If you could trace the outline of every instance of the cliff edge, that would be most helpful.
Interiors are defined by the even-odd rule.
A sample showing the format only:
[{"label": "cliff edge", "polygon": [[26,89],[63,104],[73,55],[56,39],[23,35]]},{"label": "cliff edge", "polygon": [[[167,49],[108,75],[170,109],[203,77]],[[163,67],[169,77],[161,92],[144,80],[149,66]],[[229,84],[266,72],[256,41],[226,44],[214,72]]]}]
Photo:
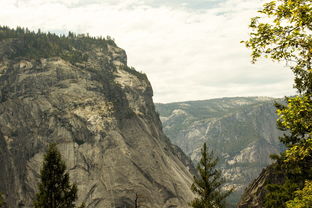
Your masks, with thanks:
[{"label": "cliff edge", "polygon": [[[75,36],[61,37],[49,34],[38,34],[23,31],[16,35],[16,31],[0,27],[0,102],[0,165],[3,169],[0,173],[0,192],[5,194],[8,207],[30,207],[36,191],[43,155],[48,143],[55,142],[65,161],[72,181],[77,183],[78,187],[79,202],[85,202],[87,208],[118,207],[133,207],[135,196],[139,195],[139,204],[146,207],[187,207],[187,202],[194,198],[190,188],[192,182],[191,167],[186,157],[177,147],[173,146],[164,134],[152,100],[152,88],[146,76],[127,66],[127,59],[125,51],[121,49],[111,40]],[[3,31],[12,31],[13,35],[4,35]]]}]

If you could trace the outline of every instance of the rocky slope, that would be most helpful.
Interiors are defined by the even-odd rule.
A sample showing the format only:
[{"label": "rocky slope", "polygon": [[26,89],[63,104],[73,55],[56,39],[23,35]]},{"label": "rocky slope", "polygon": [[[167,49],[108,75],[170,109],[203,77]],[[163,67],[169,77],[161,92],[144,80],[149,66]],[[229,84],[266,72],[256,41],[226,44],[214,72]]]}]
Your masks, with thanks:
[{"label": "rocky slope", "polygon": [[[0,37],[0,168],[0,192],[5,193],[8,207],[29,207],[37,189],[38,177],[43,155],[47,144],[55,141],[68,167],[71,179],[78,184],[79,203],[84,201],[89,208],[133,207],[135,195],[139,195],[139,202],[142,206],[155,208],[166,207],[187,207],[187,202],[193,198],[190,188],[192,181],[192,177],[187,166],[191,164],[180,149],[172,145],[162,131],[160,120],[154,109],[152,88],[146,76],[128,67],[125,51],[119,48],[111,41],[103,41],[102,45],[93,44],[91,39],[75,37],[70,37],[69,41],[88,41],[92,43],[83,49],[78,48],[62,49],[65,59],[58,56],[37,58],[25,55],[30,51],[35,55],[37,48],[32,48],[26,53],[18,53],[26,47],[25,37],[4,39]],[[85,58],[77,61],[68,61],[67,57],[72,57],[70,52],[77,52]],[[56,47],[52,40],[51,46]],[[39,47],[49,47],[44,45]]]},{"label": "rocky slope", "polygon": [[265,188],[267,184],[282,184],[285,182],[285,178],[283,174],[277,173],[274,169],[276,169],[275,164],[271,164],[271,165],[262,170],[262,171],[256,179],[250,184],[248,186],[245,190],[237,206],[237,208],[263,208],[265,202],[266,188]]},{"label": "rocky slope", "polygon": [[199,160],[200,154],[200,149],[203,143],[207,142],[208,146],[219,156],[219,164],[228,182],[225,186],[234,185],[236,190],[229,199],[233,206],[237,203],[243,191],[248,184],[259,175],[262,169],[272,162],[268,155],[279,152],[283,149],[277,137],[282,134],[276,127],[276,116],[275,112],[274,101],[282,102],[280,100],[264,97],[242,97],[240,98],[225,98],[202,101],[195,101],[164,104],[157,104],[156,107],[161,117],[165,133],[167,134],[174,144],[178,145],[186,154],[190,156],[195,163]]}]

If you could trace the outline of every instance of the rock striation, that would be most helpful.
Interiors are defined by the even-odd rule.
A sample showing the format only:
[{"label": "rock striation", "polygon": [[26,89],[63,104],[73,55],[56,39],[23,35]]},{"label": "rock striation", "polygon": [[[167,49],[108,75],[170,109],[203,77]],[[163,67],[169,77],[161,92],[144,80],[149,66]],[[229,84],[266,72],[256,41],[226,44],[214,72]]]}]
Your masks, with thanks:
[{"label": "rock striation", "polygon": [[179,148],[171,144],[163,132],[161,122],[155,110],[152,99],[153,93],[152,88],[146,76],[127,66],[127,59],[125,51],[116,46],[112,41],[107,41],[105,47],[92,45],[86,49],[73,48],[74,52],[79,50],[87,58],[73,62],[57,56],[36,58],[29,58],[21,56],[15,57],[16,52],[23,47],[23,40],[18,38],[0,39],[0,168],[0,192],[5,194],[8,207],[30,207],[36,191],[43,154],[48,143],[55,141],[65,161],[72,181],[77,183],[79,198],[78,203],[85,202],[87,208],[134,207],[134,200],[137,194],[139,203],[143,207],[162,208],[187,207],[187,203],[194,197],[190,189],[192,181],[192,166],[190,161]]},{"label": "rock striation", "polygon": [[165,132],[174,144],[178,145],[192,159],[194,163],[197,163],[200,157],[200,149],[204,141],[219,157],[219,166],[227,180],[226,187],[232,186],[236,186],[236,191],[230,196],[229,201],[233,207],[238,202],[246,186],[254,180],[264,168],[272,162],[268,155],[279,152],[284,149],[277,138],[282,134],[276,127],[276,118],[274,102],[282,102],[282,100],[265,97],[237,97],[235,98],[226,98],[198,101],[189,101],[176,103],[160,104],[155,104],[161,118]]},{"label": "rock striation", "polygon": [[264,169],[260,174],[245,190],[240,201],[239,202],[237,207],[240,208],[262,208],[264,207],[265,187],[269,178],[273,176],[272,175],[267,169]]},{"label": "rock striation", "polygon": [[266,191],[266,185],[269,184],[283,184],[285,180],[285,178],[283,174],[276,174],[278,173],[274,170],[275,168],[275,163],[274,163],[265,168],[253,182],[247,186],[237,206],[237,208],[264,208],[265,199]]}]

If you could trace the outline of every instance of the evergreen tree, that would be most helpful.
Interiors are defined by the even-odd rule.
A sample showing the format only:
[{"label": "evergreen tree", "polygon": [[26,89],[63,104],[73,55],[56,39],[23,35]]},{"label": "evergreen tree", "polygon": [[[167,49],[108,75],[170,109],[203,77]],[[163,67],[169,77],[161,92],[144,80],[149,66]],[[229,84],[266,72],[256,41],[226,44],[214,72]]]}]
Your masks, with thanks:
[{"label": "evergreen tree", "polygon": [[64,161],[62,160],[60,152],[57,149],[56,144],[50,144],[46,153],[44,157],[43,166],[41,170],[41,181],[39,184],[39,191],[36,195],[36,199],[34,201],[34,208],[76,208],[75,202],[77,199],[77,187],[75,184],[71,185],[69,179],[69,175],[66,171],[66,166]]},{"label": "evergreen tree", "polygon": [[312,182],[310,181],[306,181],[305,184],[304,188],[301,190],[299,190],[295,191],[295,197],[293,200],[286,202],[286,204],[287,208],[311,208],[312,206]]},{"label": "evergreen tree", "polygon": [[233,189],[226,191],[222,191],[221,188],[225,181],[221,174],[220,170],[216,169],[216,166],[219,159],[214,156],[213,152],[208,152],[207,147],[205,142],[201,150],[201,159],[198,163],[197,168],[199,174],[198,178],[194,176],[194,182],[192,185],[191,190],[198,196],[194,200],[189,203],[189,205],[195,208],[221,208],[225,207],[225,198],[232,193]]}]

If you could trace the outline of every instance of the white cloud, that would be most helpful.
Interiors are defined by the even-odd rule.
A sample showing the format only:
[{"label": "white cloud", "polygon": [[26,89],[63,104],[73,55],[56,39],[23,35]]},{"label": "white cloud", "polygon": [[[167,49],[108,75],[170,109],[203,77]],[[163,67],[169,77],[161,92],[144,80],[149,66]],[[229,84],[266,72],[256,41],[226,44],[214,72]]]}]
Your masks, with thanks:
[{"label": "white cloud", "polygon": [[248,25],[250,17],[255,16],[258,8],[263,2],[259,0],[224,0],[211,6],[211,1],[206,1],[206,7],[196,9],[201,1],[195,1],[196,5],[189,0],[182,1],[183,5],[175,1],[147,0],[141,1],[129,0],[107,1],[93,0],[89,1],[83,0],[20,0],[15,2],[10,0],[0,0],[0,20],[2,25],[8,25],[14,27],[18,25],[35,29],[40,28],[45,31],[65,32],[69,30],[79,33],[88,33],[92,35],[109,35],[115,38],[118,45],[126,50],[129,64],[137,69],[147,74],[153,86],[154,92],[154,101],[159,102],[168,102],[230,96],[248,96],[257,95],[276,96],[280,97],[294,93],[292,86],[292,76],[289,69],[285,69],[281,63],[277,64],[267,61],[263,61],[255,65],[250,64],[249,51],[239,42],[248,38]]}]

